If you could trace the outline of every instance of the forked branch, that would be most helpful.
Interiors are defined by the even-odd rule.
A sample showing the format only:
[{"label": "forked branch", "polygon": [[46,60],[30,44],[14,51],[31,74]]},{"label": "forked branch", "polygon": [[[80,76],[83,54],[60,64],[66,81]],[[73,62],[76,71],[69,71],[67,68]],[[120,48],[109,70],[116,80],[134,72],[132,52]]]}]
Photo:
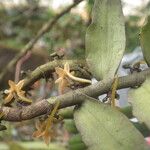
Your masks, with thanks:
[{"label": "forked branch", "polygon": [[[37,117],[46,113],[48,109],[50,111],[51,111],[53,107],[53,105],[57,102],[55,101],[60,101],[60,104],[59,109],[75,105],[80,104],[85,100],[82,98],[82,94],[92,97],[96,98],[98,96],[108,92],[110,89],[112,85],[113,81],[113,79],[109,79],[107,80],[99,81],[98,83],[88,86],[84,88],[79,89],[72,91],[69,92],[60,96],[54,97],[48,98],[50,99],[45,99],[29,106],[28,106],[21,108],[17,108],[3,107],[1,108],[3,111],[5,115],[1,118],[4,120],[9,121],[19,121],[28,120]],[[146,78],[146,76],[150,75],[150,69],[148,69],[139,73],[135,73],[127,76],[121,77],[119,78],[119,82],[118,89],[121,89],[131,87],[138,86],[144,82]]]}]

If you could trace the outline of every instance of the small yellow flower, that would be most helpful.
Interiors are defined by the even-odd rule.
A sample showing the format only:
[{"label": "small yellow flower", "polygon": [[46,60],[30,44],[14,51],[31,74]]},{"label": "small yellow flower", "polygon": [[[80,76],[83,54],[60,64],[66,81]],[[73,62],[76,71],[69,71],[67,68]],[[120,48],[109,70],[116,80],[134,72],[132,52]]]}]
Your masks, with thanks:
[{"label": "small yellow flower", "polygon": [[35,126],[37,130],[37,131],[34,132],[32,136],[36,138],[42,137],[41,136],[45,128],[45,124],[46,126],[45,122],[40,123],[42,122],[36,122]]},{"label": "small yellow flower", "polygon": [[72,80],[84,83],[90,83],[91,85],[91,81],[86,79],[75,77],[71,71],[70,73],[70,67],[68,63],[66,62],[64,66],[64,69],[60,68],[61,67],[56,67],[55,70],[59,77],[58,78],[55,82],[55,83],[59,83],[58,88],[60,94],[63,94],[64,89],[69,85],[69,79],[73,79]]},{"label": "small yellow flower", "polygon": [[67,73],[67,69],[65,66],[64,69],[57,67],[56,66],[55,70],[59,77],[58,78],[55,82],[56,83],[58,83],[58,88],[59,94],[63,94],[64,90],[69,84],[68,79],[67,81],[67,76],[66,71]]},{"label": "small yellow flower", "polygon": [[55,117],[54,117],[58,109],[59,105],[59,101],[57,101],[55,106],[54,107],[54,108],[49,116],[46,120],[41,123],[42,122],[36,123],[36,127],[37,131],[34,132],[32,136],[35,138],[40,138],[41,136],[47,145],[48,145],[52,137],[53,138],[55,135],[55,133],[52,129],[52,127],[56,119]]},{"label": "small yellow flower", "polygon": [[10,87],[9,89],[4,91],[5,94],[7,95],[4,100],[5,100],[4,103],[4,104],[8,104],[12,103],[14,98],[15,98],[16,95],[17,97],[18,98],[22,101],[29,103],[33,102],[29,99],[25,97],[25,91],[21,90],[23,86],[24,82],[24,80],[19,81],[16,85],[13,81],[9,80],[8,83]]},{"label": "small yellow flower", "polygon": [[45,119],[45,121],[41,123],[41,122],[36,123],[36,127],[37,131],[34,132],[32,136],[34,138],[38,138],[42,137],[45,143],[48,145],[51,139],[51,137],[52,139],[54,135],[55,135],[53,130],[51,128],[48,130],[46,130],[47,119],[46,121]]}]

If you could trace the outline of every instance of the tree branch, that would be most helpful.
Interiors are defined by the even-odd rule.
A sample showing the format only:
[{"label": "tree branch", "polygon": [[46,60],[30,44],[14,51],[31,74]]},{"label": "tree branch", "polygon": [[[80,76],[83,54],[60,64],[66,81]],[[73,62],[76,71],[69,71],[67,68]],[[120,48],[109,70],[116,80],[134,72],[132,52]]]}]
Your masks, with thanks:
[{"label": "tree branch", "polygon": [[[85,60],[56,60],[52,61],[38,67],[28,75],[27,76],[24,80],[25,82],[23,86],[23,89],[26,90],[35,82],[41,78],[44,78],[48,76],[48,77],[55,71],[55,67],[59,67],[57,66],[63,67],[66,62],[70,65],[71,69],[72,70],[76,70],[80,67],[77,66],[86,66],[86,64]],[[90,76],[90,74],[89,73],[84,71],[83,77],[85,78],[89,78]]]},{"label": "tree branch", "polygon": [[32,40],[27,43],[23,49],[21,49],[21,51],[10,61],[6,67],[5,66],[1,72],[0,77],[0,82],[1,82],[5,74],[12,69],[12,67],[16,64],[19,59],[27,53],[27,51],[31,50],[35,44],[39,39],[40,38],[48,31],[52,29],[55,24],[56,24],[59,19],[67,13],[74,7],[80,3],[80,2],[84,0],[77,0],[73,3],[75,4],[73,4],[57,15],[55,16],[53,20],[49,20],[46,24],[43,25],[37,34]]},{"label": "tree branch", "polygon": [[[60,101],[60,104],[59,109],[71,106],[78,104],[81,104],[83,101],[84,100],[82,96],[83,94],[94,98],[98,96],[108,92],[110,89],[112,85],[113,81],[113,79],[106,79],[108,80],[104,80],[92,85],[88,86],[84,88],[79,89],[72,91],[60,96],[54,97],[37,102],[36,103],[29,106],[24,107],[19,109],[20,108],[1,107],[5,115],[1,118],[4,120],[9,121],[19,121],[31,119],[37,117],[46,113],[48,109],[49,110],[52,110],[53,106],[56,102],[56,101]],[[150,75],[150,69],[148,69],[139,73],[135,73],[127,76],[121,77],[119,79],[118,89],[126,88],[136,86],[141,84],[145,81],[146,77],[146,76]]]}]

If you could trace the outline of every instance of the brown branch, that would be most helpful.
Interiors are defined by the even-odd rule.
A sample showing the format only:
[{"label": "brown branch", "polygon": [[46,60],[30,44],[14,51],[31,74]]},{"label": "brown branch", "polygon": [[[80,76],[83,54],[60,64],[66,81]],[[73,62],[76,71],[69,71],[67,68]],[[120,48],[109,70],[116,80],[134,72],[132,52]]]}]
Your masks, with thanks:
[{"label": "brown branch", "polygon": [[27,55],[25,55],[18,61],[16,65],[15,76],[15,83],[18,83],[20,78],[21,67],[23,63],[29,59],[31,55],[31,52],[29,51],[25,54]]},{"label": "brown branch", "polygon": [[84,0],[78,0],[73,3],[75,4],[73,4],[57,15],[55,16],[53,20],[49,20],[46,24],[44,24],[35,37],[25,45],[26,46],[22,49],[21,50],[8,64],[6,67],[5,66],[1,72],[0,76],[0,80],[1,82],[3,78],[6,73],[11,70],[14,65],[16,64],[19,59],[27,53],[27,51],[31,50],[35,44],[39,39],[40,38],[48,31],[52,29],[55,24],[56,24],[59,19],[67,13],[74,7],[80,3],[80,2]]},{"label": "brown branch", "polygon": [[[84,88],[71,91],[63,95],[55,97],[52,97],[46,100],[43,100],[29,106],[24,107],[20,109],[18,108],[3,107],[1,108],[5,114],[2,119],[8,121],[19,121],[31,119],[37,117],[46,113],[48,109],[49,110],[52,110],[53,106],[58,99],[60,102],[60,104],[59,109],[71,106],[82,103],[83,101],[83,94],[88,96],[95,97],[96,97],[102,94],[107,93],[110,89],[112,85],[113,80],[111,79],[107,79],[109,80],[104,80],[97,83],[93,85],[88,86]],[[119,82],[118,89],[126,88],[136,86],[141,84],[144,82],[147,75],[150,75],[150,69],[148,69],[144,71],[139,73],[134,73],[134,74],[122,77],[119,78]]]},{"label": "brown branch", "polygon": [[[57,66],[63,67],[66,62],[70,65],[72,71],[73,70],[79,70],[80,72],[79,68],[80,64],[82,66],[86,66],[86,64],[85,60],[55,60],[53,61],[52,61],[38,67],[28,75],[27,76],[24,80],[25,80],[25,82],[23,88],[25,90],[27,90],[33,83],[41,78],[44,78],[48,76],[48,77],[55,71],[55,67],[59,67]],[[84,78],[89,78],[90,76],[90,74],[84,70],[84,72],[82,69],[82,74]]]}]

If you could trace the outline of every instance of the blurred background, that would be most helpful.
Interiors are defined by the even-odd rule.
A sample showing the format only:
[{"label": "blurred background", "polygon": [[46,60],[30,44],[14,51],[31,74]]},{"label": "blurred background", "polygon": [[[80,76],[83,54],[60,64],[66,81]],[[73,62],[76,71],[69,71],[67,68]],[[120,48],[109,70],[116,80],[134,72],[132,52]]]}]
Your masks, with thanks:
[{"label": "blurred background", "polygon": [[[33,38],[40,29],[42,25],[59,13],[76,0],[5,0],[0,0],[0,71],[20,50],[22,48]],[[83,59],[84,57],[85,44],[84,42],[86,30],[91,21],[91,11],[93,4],[93,0],[85,0],[60,19],[52,29],[39,39],[32,50],[32,52],[28,54],[27,58],[21,66],[21,70],[25,71],[34,70],[36,67],[49,61],[49,57],[51,53],[56,52],[65,53],[65,57],[69,59]],[[18,150],[22,149],[28,150],[37,149],[35,150],[45,149],[58,150],[72,149],[68,147],[72,137],[78,140],[78,135],[75,136],[76,130],[71,119],[65,119],[57,128],[57,135],[52,143],[47,147],[43,141],[38,139],[34,140],[31,135],[35,129],[34,120],[18,123],[12,123],[14,124],[4,122],[8,129],[5,131],[0,132],[0,150]],[[120,75],[125,75],[129,72],[121,67],[127,63],[133,63],[143,59],[139,39],[140,28],[144,23],[145,17],[150,14],[150,0],[122,0],[123,10],[125,18],[127,43],[126,44],[126,50],[119,72]],[[40,99],[45,98],[51,95],[57,95],[54,89],[50,94],[51,84],[46,84],[43,80],[36,84],[37,89],[36,93],[32,93],[35,97]],[[15,81],[16,67],[15,65],[11,72],[8,73],[0,84],[0,89],[3,90],[7,87],[7,81],[10,79]],[[127,98],[127,92],[121,91],[122,95],[120,105],[123,106],[127,105],[127,101],[124,100]],[[81,142],[80,146],[84,146]]]},{"label": "blurred background", "polygon": [[[73,3],[73,0],[35,0],[0,0],[0,69],[10,61],[18,51],[26,45],[36,34],[40,29],[43,24],[47,21],[51,19],[57,14],[61,12],[64,8]],[[84,58],[84,39],[87,26],[90,24],[91,18],[91,9],[93,4],[93,0],[88,0],[82,2],[76,7],[72,9],[70,13],[68,13],[59,20],[53,29],[48,32],[38,40],[33,49],[33,54],[26,60],[22,66],[22,70],[31,70],[35,69],[38,65],[43,64],[48,61],[48,58],[51,53],[55,51],[61,51],[65,52],[66,57],[70,59],[77,58]],[[139,38],[140,28],[143,24],[145,18],[150,12],[150,4],[149,0],[136,0],[132,1],[128,0],[122,0],[123,10],[125,16],[126,26],[126,35],[127,39],[126,48],[126,53],[129,53],[135,50],[139,45]],[[6,82],[10,79],[14,80],[14,72],[15,68],[12,68],[12,72],[6,75],[2,83],[0,83],[4,87]]]}]

